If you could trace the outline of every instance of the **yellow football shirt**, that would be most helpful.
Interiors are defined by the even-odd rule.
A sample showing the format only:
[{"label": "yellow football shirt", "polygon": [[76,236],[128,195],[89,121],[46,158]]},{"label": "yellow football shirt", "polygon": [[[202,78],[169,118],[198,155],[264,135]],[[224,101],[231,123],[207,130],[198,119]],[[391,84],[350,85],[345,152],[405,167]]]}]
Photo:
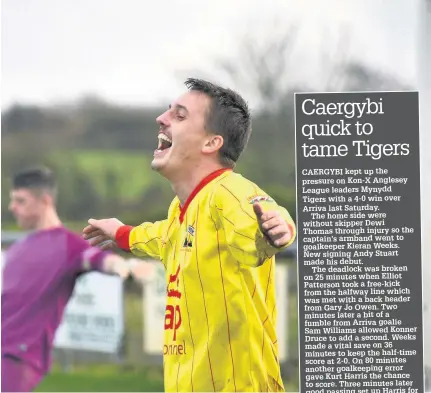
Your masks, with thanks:
[{"label": "yellow football shirt", "polygon": [[242,392],[253,391],[266,392],[285,391],[280,374],[276,329],[275,262],[274,254],[280,250],[269,245],[259,229],[257,219],[252,207],[253,201],[259,201],[266,210],[277,209],[291,226],[293,235],[287,247],[293,242],[296,233],[294,224],[287,210],[279,206],[255,184],[230,170],[220,170],[204,179],[182,208],[177,197],[173,200],[166,220],[153,223],[145,223],[136,227],[122,227],[117,234],[117,243],[137,256],[149,256],[161,260],[166,269],[167,299],[165,319],[164,350],[165,390],[170,392],[217,391]]}]

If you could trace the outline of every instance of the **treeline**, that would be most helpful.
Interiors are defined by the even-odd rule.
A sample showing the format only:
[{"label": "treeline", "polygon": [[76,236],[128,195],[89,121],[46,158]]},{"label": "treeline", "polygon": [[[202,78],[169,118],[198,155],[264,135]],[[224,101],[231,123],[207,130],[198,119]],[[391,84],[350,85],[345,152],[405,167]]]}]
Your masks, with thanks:
[{"label": "treeline", "polygon": [[[50,166],[57,172],[60,189],[58,205],[61,216],[65,221],[82,223],[90,217],[117,217],[130,224],[138,224],[146,220],[156,220],[164,218],[173,193],[167,181],[150,170],[150,163],[157,144],[157,125],[155,119],[167,108],[134,107],[118,106],[93,97],[87,97],[76,103],[68,105],[57,105],[48,107],[16,105],[2,113],[2,228],[12,226],[13,220],[7,209],[10,188],[9,179],[14,172],[30,165],[43,164]],[[277,45],[268,46],[271,51],[248,57],[256,60],[249,63],[250,70],[246,73],[257,77],[242,82],[248,91],[253,90],[256,101],[260,103],[260,110],[253,113],[253,134],[236,170],[257,183],[295,216],[296,202],[295,175],[294,92],[316,90],[307,86],[296,86],[292,83],[281,83],[289,74],[290,63],[285,64]],[[325,82],[322,91],[399,90],[408,88],[392,77],[354,62],[342,62],[321,75]],[[231,76],[244,76],[237,64],[222,64],[224,70],[228,70]]]},{"label": "treeline", "polygon": [[[117,106],[93,99],[85,99],[75,105],[46,107],[17,105],[2,114],[2,221],[4,226],[13,220],[7,210],[10,174],[27,166],[37,164],[48,165],[57,172],[60,189],[58,205],[63,219],[67,221],[81,221],[93,216],[105,217],[115,216],[133,224],[148,220],[162,219],[173,194],[167,181],[149,169],[153,152],[157,145],[157,126],[155,119],[165,108],[134,108]],[[253,134],[247,149],[236,169],[257,183],[269,192],[281,203],[288,206],[293,213],[295,209],[293,106],[289,104],[282,113],[268,115],[263,113],[254,115]]]}]

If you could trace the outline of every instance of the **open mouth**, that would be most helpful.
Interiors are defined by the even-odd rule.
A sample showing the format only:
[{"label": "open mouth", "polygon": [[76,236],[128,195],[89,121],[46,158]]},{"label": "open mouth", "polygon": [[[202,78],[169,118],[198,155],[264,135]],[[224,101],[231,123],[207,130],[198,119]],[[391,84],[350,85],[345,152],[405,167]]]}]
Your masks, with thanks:
[{"label": "open mouth", "polygon": [[156,152],[156,153],[160,153],[165,151],[169,149],[172,145],[172,140],[166,135],[162,133],[159,133],[158,138],[158,146]]}]

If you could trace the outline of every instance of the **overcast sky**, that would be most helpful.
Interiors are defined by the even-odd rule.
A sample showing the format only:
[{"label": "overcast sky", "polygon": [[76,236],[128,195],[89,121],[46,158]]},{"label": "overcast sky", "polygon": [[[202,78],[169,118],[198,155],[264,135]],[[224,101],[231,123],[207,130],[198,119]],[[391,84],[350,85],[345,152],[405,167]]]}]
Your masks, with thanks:
[{"label": "overcast sky", "polygon": [[[319,67],[312,56],[324,47],[335,47],[337,34],[341,31],[350,35],[349,53],[367,64],[395,75],[412,84],[416,84],[418,17],[418,0],[271,0],[219,0],[215,1],[187,0],[144,1],[136,0],[2,0],[2,106],[4,110],[14,102],[31,103],[44,103],[73,100],[85,95],[94,94],[115,102],[139,105],[169,101],[183,89],[177,71],[189,69],[208,70],[215,58],[235,58],[240,38],[251,26],[263,36],[277,33],[273,26],[275,16],[281,25],[300,24],[297,67],[308,81],[319,80]],[[216,69],[211,76],[218,77]]]}]

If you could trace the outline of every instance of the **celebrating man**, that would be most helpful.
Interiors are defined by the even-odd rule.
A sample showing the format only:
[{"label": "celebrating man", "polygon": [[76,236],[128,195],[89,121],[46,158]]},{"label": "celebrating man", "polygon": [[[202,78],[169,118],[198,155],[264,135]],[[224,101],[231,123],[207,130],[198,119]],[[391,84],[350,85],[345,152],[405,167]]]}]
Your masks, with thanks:
[{"label": "celebrating man", "polygon": [[164,367],[166,391],[284,391],[280,372],[276,331],[275,254],[293,243],[296,233],[294,224],[287,210],[281,207],[266,193],[255,184],[233,171],[235,164],[243,151],[251,134],[251,122],[249,110],[243,98],[235,92],[203,80],[190,79],[185,82],[189,90],[174,102],[157,120],[160,128],[152,168],[169,180],[176,194],[165,220],[133,227],[125,225],[117,219],[90,220],[83,233],[91,244],[108,247],[106,241],[110,239],[113,245],[130,251],[137,256],[149,256],[160,260],[166,268],[167,300],[165,319]]}]

